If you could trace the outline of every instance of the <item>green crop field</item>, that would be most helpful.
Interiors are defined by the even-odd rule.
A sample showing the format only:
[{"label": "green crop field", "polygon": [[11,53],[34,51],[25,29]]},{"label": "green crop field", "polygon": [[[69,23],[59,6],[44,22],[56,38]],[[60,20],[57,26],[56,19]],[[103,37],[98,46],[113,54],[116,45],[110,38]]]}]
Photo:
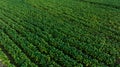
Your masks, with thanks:
[{"label": "green crop field", "polygon": [[0,67],[120,67],[120,0],[0,0]]}]

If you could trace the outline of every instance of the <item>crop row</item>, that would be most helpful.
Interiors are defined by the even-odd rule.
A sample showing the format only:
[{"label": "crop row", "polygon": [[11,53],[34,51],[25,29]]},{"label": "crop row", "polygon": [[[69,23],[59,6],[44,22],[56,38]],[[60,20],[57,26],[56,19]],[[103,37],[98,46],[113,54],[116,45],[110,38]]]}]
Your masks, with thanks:
[{"label": "crop row", "polygon": [[[33,34],[28,32],[24,32],[28,30],[25,30],[23,27],[17,24],[14,21],[14,24],[15,26],[14,26],[11,23],[13,23],[13,21],[8,20],[9,22],[7,22],[8,25],[11,26],[11,28],[14,28],[22,37],[26,37],[27,40],[29,40],[33,44],[38,47],[39,51],[41,51],[42,53],[45,53],[46,52],[45,49],[47,50],[47,53],[46,54],[48,53],[48,55],[50,55],[50,57],[52,57],[56,62],[59,62],[61,65],[65,65],[66,66],[66,65],[75,65],[76,64],[76,61],[74,61],[62,53],[62,52],[54,48],[54,47],[51,46],[51,48],[50,45],[46,45],[46,47],[44,47],[45,44],[38,43],[42,40],[39,37],[38,38],[36,34]],[[18,22],[21,23],[22,25],[27,26],[24,23]],[[42,32],[42,31],[37,31],[40,34],[40,32]],[[34,40],[36,41],[34,42]],[[23,30],[21,31],[21,30]],[[40,44],[38,45],[38,44]],[[48,48],[50,48],[48,49]],[[51,52],[53,52],[51,53]],[[53,53],[55,53],[53,54]],[[7,18],[6,18],[7,19]],[[9,18],[8,19],[9,19]],[[29,26],[28,27],[29,27]],[[31,28],[31,27],[30,27]],[[34,28],[33,28],[34,29]],[[43,40],[43,39],[42,39]],[[24,43],[24,42],[23,43]],[[43,45],[43,46],[42,45]],[[61,59],[61,60],[60,60]]]},{"label": "crop row", "polygon": [[[110,55],[115,56],[119,56],[119,53],[116,48],[114,48],[111,46],[105,46],[107,45],[102,38],[99,38],[100,36],[94,36],[92,32],[96,32],[93,30],[92,30],[93,28],[90,27],[90,30],[89,28],[79,24],[80,26],[81,27],[74,25],[72,27],[70,23],[69,25],[69,22],[74,23],[76,23],[75,18],[78,16],[71,15],[59,13],[56,12],[59,11],[55,9],[57,11],[52,12],[50,12],[54,10],[52,9],[51,11],[45,11],[50,9],[47,9],[49,8],[42,5],[41,7],[39,6],[37,4],[37,7],[40,7],[41,10],[44,10],[40,12],[45,12],[43,11],[49,12],[51,13],[46,13],[44,14],[38,13],[38,16],[37,13],[31,10],[28,10],[28,13],[24,11],[20,11],[16,14],[13,15],[11,15],[16,12],[12,12],[12,14],[8,13],[4,14],[4,15],[10,19],[12,19],[12,22],[17,22],[15,26],[11,25],[11,24],[7,22],[11,20],[6,21],[7,24],[14,29],[19,33],[20,37],[26,37],[25,40],[26,38],[29,42],[33,41],[32,44],[36,43],[37,45],[40,41],[39,37],[42,37],[48,45],[54,46],[54,48],[56,48],[60,50],[64,53],[68,55],[74,59],[76,60],[76,57],[84,51],[83,56],[86,56],[87,59],[89,54],[89,56],[90,60],[91,58],[98,59],[94,61],[97,62],[103,62],[109,65],[114,63],[115,59],[113,56],[112,59]],[[111,37],[111,35],[114,42],[118,42],[119,40],[119,37],[116,36],[119,36],[109,31],[109,33],[105,32],[105,34],[104,31],[110,30],[108,29],[101,28],[99,29],[94,29],[97,30],[96,34],[99,34],[101,31],[103,34],[102,36],[107,36]],[[57,15],[61,15],[59,16],[64,17],[64,15],[66,15],[68,19],[66,20],[62,18],[60,19],[58,19],[58,16]],[[37,42],[33,42],[35,41],[31,38],[33,37],[27,38],[30,36],[35,36],[35,33],[37,36],[33,39],[36,39]],[[79,19],[77,19],[78,21],[76,22],[80,22],[85,23],[85,21],[79,21]],[[74,49],[74,51],[72,52],[70,52],[70,49]],[[74,52],[78,52],[78,54],[74,54]],[[37,18],[41,20],[37,20],[34,18]],[[20,19],[22,23],[18,22],[18,19],[20,22]],[[100,46],[101,40],[103,44],[101,44]],[[63,27],[61,29],[61,26],[65,26]],[[54,15],[55,16],[50,16],[50,15]],[[31,35],[26,35],[26,34],[30,34]],[[94,43],[94,39],[96,39],[95,41]],[[114,41],[117,39],[118,41]],[[85,44],[87,43],[91,43],[89,44]],[[66,49],[71,48],[68,50]],[[79,62],[79,58],[78,61],[76,62]],[[14,17],[15,15],[17,16],[15,17]],[[56,16],[57,16],[57,18],[55,18]],[[90,23],[86,24],[89,25],[89,24]],[[16,27],[17,24],[18,27]],[[103,30],[103,31],[100,30],[104,29]],[[77,32],[75,33],[75,30]],[[27,33],[29,32],[32,32],[30,33]],[[112,50],[109,49],[112,48]],[[82,63],[87,63],[85,62],[84,62]],[[39,9],[38,12],[40,11]],[[42,16],[45,15],[44,17]],[[15,20],[13,19],[16,18]],[[54,20],[49,20],[52,19]],[[18,29],[20,28],[21,30]],[[89,30],[88,32],[86,31]],[[109,40],[108,43],[110,42]],[[104,50],[102,51],[99,50]],[[8,14],[8,16],[6,15]],[[18,25],[20,24],[20,26]],[[23,31],[21,31],[22,29]],[[84,43],[85,41],[86,43]],[[114,61],[112,61],[113,59]],[[37,9],[36,10],[37,12]],[[10,17],[11,16],[13,17]],[[51,30],[52,29],[54,30]],[[87,35],[84,35],[85,34]],[[111,41],[112,43],[112,40]],[[59,46],[56,46],[57,45]],[[108,48],[109,47],[111,48]],[[103,48],[105,49],[102,49]],[[79,50],[81,51],[78,51]],[[105,56],[102,56],[103,55]]]},{"label": "crop row", "polygon": [[[75,57],[73,55],[75,55],[74,52],[78,52],[76,50],[72,52],[72,54],[67,49],[65,49],[62,46],[64,46],[65,48],[68,48],[68,46],[64,46],[64,44],[62,45],[61,44],[58,44],[58,46],[61,46],[61,47],[57,47],[57,48],[65,50],[65,51],[68,51],[66,52],[67,54],[71,54],[75,59],[78,55],[76,54],[76,56]],[[21,22],[22,25],[24,24],[24,26],[28,25],[31,26],[29,28],[27,27],[27,29],[31,28],[30,30],[32,30],[33,29],[34,31],[31,32],[35,32],[37,34],[38,31],[38,36],[39,34],[41,35],[39,32],[41,32],[39,29],[35,29],[35,30],[33,29],[34,27],[31,25],[30,24],[25,24],[25,23],[22,24]],[[74,50],[73,48],[69,47],[69,49],[73,49]],[[88,59],[89,62],[91,63]],[[18,29],[20,29],[19,27]],[[37,32],[35,32],[36,30]],[[69,52],[69,53],[67,53],[67,52]],[[80,55],[80,53],[78,53]],[[51,39],[54,40],[54,39]],[[57,42],[54,42],[57,43]],[[72,54],[74,54],[72,55]],[[32,28],[31,28],[32,27]],[[20,31],[20,30],[19,30]],[[25,33],[24,33],[25,34]],[[26,36],[27,36],[27,35]],[[51,37],[50,37],[51,38]],[[80,60],[80,59],[79,59]]]},{"label": "crop row", "polygon": [[[11,60],[14,60],[14,64],[17,64],[15,65],[19,67],[20,66],[26,66],[33,67],[31,66],[38,67],[28,59],[26,55],[22,52],[20,48],[17,48],[19,47],[15,45],[13,41],[9,38],[10,37],[6,35],[5,32],[4,32],[1,30],[0,31],[1,33],[0,34],[2,39],[1,40],[1,44],[4,48],[11,56],[13,59]],[[0,29],[1,29],[5,30],[6,29],[5,28],[2,24],[0,20]],[[4,29],[3,29],[3,28],[4,28]]]},{"label": "crop row", "polygon": [[[119,42],[120,38],[118,37],[119,34],[117,34],[118,33],[118,31],[112,30],[112,28],[108,28],[108,26],[105,27],[105,25],[101,25],[99,24],[100,26],[96,25],[96,26],[94,25],[96,28],[93,27],[93,28],[88,28],[84,30],[90,30],[90,31],[88,31],[91,34],[96,36],[93,36],[94,37],[97,36],[100,39],[101,37],[104,37],[101,40],[104,38],[104,39],[106,39],[107,42],[113,43],[113,42],[116,43],[116,42]],[[58,14],[58,12],[59,12],[59,15],[63,15],[64,16],[63,14],[64,12],[62,12],[59,10],[59,11],[57,11],[57,13],[55,12],[55,9],[52,8],[53,10],[50,9],[48,9],[51,8],[51,7],[48,8],[48,6],[46,7],[42,5],[39,6],[43,7],[43,9],[45,9],[46,10],[47,9],[47,11],[51,13],[52,12],[52,14],[57,16],[56,14]],[[86,25],[87,22],[88,22],[87,26],[93,26],[90,23],[94,21],[91,21],[89,22],[88,19],[87,20],[85,20],[83,22],[82,21],[76,20],[77,21],[77,25],[79,22],[84,23]],[[71,17],[73,20],[75,20],[75,18],[80,17],[80,16],[77,16],[73,14],[72,16],[73,16],[73,17]],[[83,27],[83,26],[79,26],[78,28],[75,25],[76,29],[78,29],[77,31],[79,32],[82,32],[78,30],[80,29],[80,27]],[[100,40],[96,40],[96,42],[93,41],[91,41],[92,43],[97,43],[97,42],[99,43],[98,41]],[[111,45],[110,47],[116,47],[117,46]],[[67,14],[68,15],[68,18],[67,19],[70,18],[69,14]],[[76,22],[74,23],[73,21],[72,23],[74,23],[73,25],[73,27]],[[116,32],[116,34],[112,32]],[[70,21],[67,21],[67,22],[70,22]],[[36,6],[37,8],[38,6]],[[96,26],[98,26],[98,28]],[[95,33],[92,33],[95,32]],[[79,34],[77,35],[78,36]],[[93,29],[95,29],[93,30]],[[100,35],[102,35],[100,36]],[[110,38],[108,39],[108,38]],[[47,4],[46,4],[47,5]],[[53,7],[53,6],[52,6]],[[39,8],[40,9],[40,8]],[[61,9],[62,10],[62,9]],[[49,11],[48,11],[49,10]],[[54,11],[53,10],[54,10]],[[56,14],[55,14],[56,13]],[[74,17],[75,17],[75,18]],[[82,18],[82,17],[81,17]],[[88,17],[87,17],[88,18]],[[89,19],[90,20],[90,19]],[[99,22],[99,21],[98,21]],[[85,22],[86,22],[86,23]],[[92,23],[93,24],[93,23]],[[80,25],[80,24],[79,24]],[[115,26],[115,25],[114,25]],[[85,26],[84,26],[85,27]],[[104,26],[104,27],[103,26]],[[101,29],[100,29],[101,28]],[[109,30],[109,31],[108,30]],[[107,31],[108,31],[108,32]],[[71,34],[71,33],[70,33]],[[116,34],[117,34],[117,35]],[[103,45],[104,46],[104,45]],[[109,47],[109,46],[108,46]],[[106,51],[107,52],[107,51]],[[111,53],[111,52],[110,53]]]},{"label": "crop row", "polygon": [[[101,51],[101,53],[102,53],[102,52]],[[106,54],[106,56],[107,56],[107,55]]]},{"label": "crop row", "polygon": [[[10,26],[6,25],[6,29],[9,29],[4,31],[7,33],[7,34],[11,39],[12,40],[16,43],[17,46],[18,44],[19,48],[21,48],[23,51],[29,58],[30,59],[36,64],[40,66],[43,66],[55,64],[53,65],[58,67],[60,65],[58,65],[53,61],[49,61],[51,60],[50,57],[42,54],[37,50],[35,46],[34,46],[30,43],[28,41],[27,42],[25,38],[18,35],[18,31],[17,33],[14,29],[8,27]],[[17,35],[12,35],[15,34]],[[4,20],[4,22],[5,22],[5,21]],[[5,27],[5,24],[4,25]],[[13,25],[13,27],[14,27],[14,26]],[[9,31],[8,32],[8,30],[9,30]],[[41,60],[41,58],[42,58],[42,59]]]},{"label": "crop row", "polygon": [[[14,67],[16,66],[12,63],[13,62],[9,60],[10,58],[11,57],[7,56],[9,54],[7,54],[5,49],[3,49],[3,48],[0,44],[0,61],[5,67],[6,65],[10,67]],[[1,43],[1,42],[0,41],[0,43]],[[2,48],[2,49],[1,50],[1,48]]]},{"label": "crop row", "polygon": [[[87,32],[84,33],[88,33],[89,32],[90,33],[89,35],[92,34],[93,37],[95,37],[95,36],[97,37],[96,42],[94,42],[93,40],[90,42],[89,43],[97,43],[97,42],[100,43],[101,42],[102,39],[104,38],[105,39],[108,41],[108,38],[109,38],[109,40],[112,39],[111,43],[113,43],[113,41],[118,42],[120,40],[119,37],[114,35],[113,32],[105,32],[104,31],[98,28],[98,30],[101,30],[97,32],[97,31],[93,30],[93,28],[87,28],[87,29],[85,29]],[[81,31],[79,31],[80,27],[84,28],[85,26],[83,27],[83,26],[79,26],[78,28],[75,26],[76,27],[75,30],[77,30],[77,32],[81,33]],[[75,34],[72,33],[70,33],[70,35],[73,34],[72,36],[75,36]],[[77,36],[76,37],[79,36],[79,34],[76,34]],[[67,22],[67,23],[71,21],[64,21]],[[112,51],[108,52],[108,53],[111,53]],[[28,7],[28,5],[24,5]],[[106,50],[103,51],[107,52]],[[46,7],[46,9],[49,9]],[[22,12],[23,10],[19,12]],[[57,11],[57,12],[60,12],[60,11]],[[87,31],[87,30],[90,30],[90,31]],[[95,33],[92,33],[92,32],[95,32]],[[104,46],[103,44],[100,44]],[[113,47],[112,45],[110,47]],[[69,33],[66,32],[67,34]],[[102,39],[100,38],[103,37]],[[68,26],[68,24],[66,26]],[[70,24],[69,26],[71,26]],[[106,38],[104,38],[105,36]],[[115,41],[117,39],[117,41]],[[108,45],[107,47],[109,47]],[[55,13],[55,12],[52,12]],[[89,25],[89,24],[86,24]],[[103,32],[100,31],[103,31]],[[116,47],[116,46],[113,46]],[[113,54],[116,55],[114,54],[115,52]],[[51,24],[49,23],[49,24]],[[101,33],[103,33],[101,34]],[[105,34],[103,35],[103,34]],[[82,36],[80,35],[80,36]],[[99,39],[97,40],[97,39]],[[101,41],[99,42],[99,41]],[[43,6],[44,7],[44,6]],[[30,7],[29,7],[30,8]],[[25,9],[25,8],[24,8]],[[32,10],[32,9],[31,9]],[[37,10],[36,10],[37,11]],[[50,12],[50,11],[49,11]],[[28,14],[29,15],[29,14]],[[38,16],[37,16],[38,17]],[[25,19],[26,19],[26,18]],[[57,19],[57,18],[56,18]],[[29,19],[30,20],[30,19]],[[54,22],[54,21],[53,21]],[[62,22],[62,21],[61,21]],[[81,21],[80,21],[81,22]],[[84,23],[84,22],[83,22]],[[96,29],[96,28],[95,28]],[[104,28],[103,28],[104,29]],[[65,30],[66,31],[66,30]],[[106,30],[105,30],[106,31]],[[82,31],[83,32],[83,31]],[[97,35],[97,36],[96,35]],[[101,36],[100,36],[101,35]],[[104,37],[103,37],[104,36]],[[108,50],[109,51],[109,50]]]}]

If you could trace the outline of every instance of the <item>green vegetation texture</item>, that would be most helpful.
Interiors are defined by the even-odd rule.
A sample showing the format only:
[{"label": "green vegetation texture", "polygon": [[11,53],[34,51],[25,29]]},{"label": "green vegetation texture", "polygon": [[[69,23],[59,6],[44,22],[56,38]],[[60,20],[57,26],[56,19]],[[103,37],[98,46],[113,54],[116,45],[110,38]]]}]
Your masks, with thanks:
[{"label": "green vegetation texture", "polygon": [[0,0],[0,62],[1,64],[1,61],[4,66],[13,67],[120,67],[120,0]]}]

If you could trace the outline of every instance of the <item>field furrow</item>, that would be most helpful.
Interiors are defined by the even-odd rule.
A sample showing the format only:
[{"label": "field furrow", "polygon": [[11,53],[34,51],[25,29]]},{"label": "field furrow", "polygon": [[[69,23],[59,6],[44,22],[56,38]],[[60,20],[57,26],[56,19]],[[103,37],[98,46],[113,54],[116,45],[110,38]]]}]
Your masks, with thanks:
[{"label": "field furrow", "polygon": [[120,4],[119,6],[120,1],[118,0],[111,1],[109,0],[9,0],[4,0],[0,1],[0,55],[0,66],[15,67],[119,67],[120,65]]}]

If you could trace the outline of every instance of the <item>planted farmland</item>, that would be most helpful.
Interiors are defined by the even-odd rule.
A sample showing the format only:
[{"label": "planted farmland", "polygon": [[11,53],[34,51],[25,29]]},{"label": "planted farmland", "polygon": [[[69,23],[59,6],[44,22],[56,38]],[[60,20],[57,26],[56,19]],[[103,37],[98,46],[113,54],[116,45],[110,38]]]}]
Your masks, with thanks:
[{"label": "planted farmland", "polygon": [[0,57],[0,66],[15,67],[119,67],[120,65],[120,4],[119,6],[120,1],[118,0],[111,1],[109,0],[8,0],[1,0],[0,3]]}]

